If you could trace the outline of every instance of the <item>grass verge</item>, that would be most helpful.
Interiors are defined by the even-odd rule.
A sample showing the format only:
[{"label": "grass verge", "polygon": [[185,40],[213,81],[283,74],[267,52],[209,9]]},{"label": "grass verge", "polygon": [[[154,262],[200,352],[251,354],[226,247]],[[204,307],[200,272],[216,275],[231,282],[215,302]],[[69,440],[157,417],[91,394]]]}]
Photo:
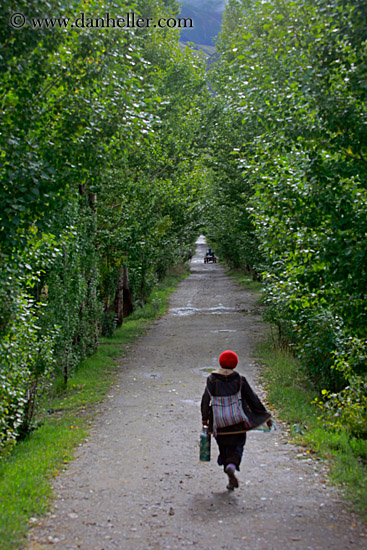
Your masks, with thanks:
[{"label": "grass verge", "polygon": [[330,468],[330,479],[342,488],[343,493],[352,509],[360,514],[367,521],[367,441],[351,437],[346,431],[335,431],[325,425],[319,411],[312,402],[315,397],[319,397],[318,393],[313,390],[298,361],[289,353],[281,349],[275,348],[273,342],[269,341],[258,346],[257,353],[263,365],[262,381],[268,393],[268,399],[271,405],[275,408],[280,419],[288,423],[295,442],[306,447],[309,451],[328,461]]},{"label": "grass verge", "polygon": [[116,383],[119,370],[115,360],[128,352],[128,346],[138,338],[147,328],[151,322],[166,311],[170,294],[174,291],[178,284],[188,273],[186,266],[181,266],[173,272],[154,290],[145,307],[133,313],[115,333],[112,338],[102,339],[98,350],[95,354],[81,363],[67,389],[61,396],[50,399],[45,408],[50,411],[43,419],[38,429],[31,433],[25,440],[18,443],[11,455],[0,463],[0,550],[20,549],[25,542],[25,536],[30,525],[49,509],[49,503],[52,496],[51,481],[53,477],[58,475],[72,458],[76,447],[86,438],[95,413],[96,405],[102,401],[113,384]]},{"label": "grass verge", "polygon": [[[320,398],[320,394],[313,388],[301,365],[292,354],[274,344],[273,338],[258,345],[257,354],[263,366],[262,381],[268,392],[268,401],[277,412],[279,419],[287,423],[290,428],[291,436],[296,443],[305,447],[312,453],[328,461],[330,479],[341,488],[349,506],[367,521],[367,441],[352,436],[346,431],[336,431],[329,427],[323,420],[320,410],[312,403],[316,397]],[[226,273],[235,278],[244,288],[257,293],[261,292],[262,283],[253,281],[251,277],[238,269],[231,269]]]},{"label": "grass verge", "polygon": [[263,286],[262,282],[258,281],[254,281],[252,277],[248,274],[244,273],[244,271],[240,269],[236,268],[228,268],[228,271],[226,271],[226,274],[234,278],[238,282],[247,290],[251,290],[255,292],[262,292]]}]

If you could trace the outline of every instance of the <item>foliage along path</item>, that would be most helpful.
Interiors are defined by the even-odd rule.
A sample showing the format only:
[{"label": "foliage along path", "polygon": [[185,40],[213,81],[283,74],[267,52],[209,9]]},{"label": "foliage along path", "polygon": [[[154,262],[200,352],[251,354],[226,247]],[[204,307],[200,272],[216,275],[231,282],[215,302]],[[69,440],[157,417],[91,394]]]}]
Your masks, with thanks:
[{"label": "foliage along path", "polygon": [[199,239],[189,278],[183,281],[173,296],[168,314],[158,321],[121,362],[120,379],[102,406],[89,438],[79,449],[77,458],[55,481],[55,500],[50,514],[31,530],[28,547],[33,550],[52,547],[58,550],[169,549],[196,547],[203,549],[334,549],[365,548],[366,532],[360,521],[346,511],[335,489],[328,483],[325,467],[288,442],[286,433],[278,423],[278,430],[267,433],[257,431],[249,434],[240,475],[240,488],[233,493],[227,493],[225,476],[216,463],[216,446],[212,444],[212,462],[199,463],[198,439],[201,426],[199,404],[208,371],[217,367],[217,358],[222,350],[232,348],[238,352],[240,359],[239,371],[245,373],[264,400],[257,380],[258,372],[253,352],[256,341],[263,336],[265,327],[260,318],[256,295],[241,288],[227,276],[220,264],[203,264],[205,241]]}]

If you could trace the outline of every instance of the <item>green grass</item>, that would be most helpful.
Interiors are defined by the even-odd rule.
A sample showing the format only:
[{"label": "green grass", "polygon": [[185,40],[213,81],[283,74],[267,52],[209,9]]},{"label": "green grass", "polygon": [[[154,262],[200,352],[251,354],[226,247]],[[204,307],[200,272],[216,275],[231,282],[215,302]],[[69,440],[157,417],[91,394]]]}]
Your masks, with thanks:
[{"label": "green grass", "polygon": [[259,281],[254,281],[251,276],[243,272],[243,270],[235,268],[230,268],[226,273],[233,278],[238,282],[247,290],[251,290],[255,292],[262,292],[263,284]]},{"label": "green grass", "polygon": [[257,353],[264,365],[263,376],[263,381],[268,393],[268,400],[277,410],[281,416],[282,420],[293,426],[297,426],[309,429],[311,426],[314,427],[318,425],[317,411],[316,407],[312,404],[313,399],[317,396],[317,392],[312,390],[298,362],[290,353],[275,347],[271,341],[257,345]]},{"label": "green grass", "polygon": [[313,389],[300,364],[291,354],[281,349],[277,349],[271,341],[258,345],[257,352],[263,366],[262,379],[268,393],[268,401],[275,410],[279,419],[288,423],[292,437],[296,443],[305,446],[312,453],[328,461],[330,468],[330,479],[341,487],[349,505],[367,521],[367,442],[350,436],[347,432],[333,430],[325,425],[316,406],[312,404],[313,399],[320,396]]},{"label": "green grass", "polygon": [[[290,431],[290,437],[298,444],[307,448],[309,452],[327,461],[329,465],[330,479],[341,488],[348,504],[367,521],[367,441],[353,437],[345,431],[335,431],[324,422],[320,410],[312,402],[319,394],[313,387],[302,366],[291,353],[275,345],[273,339],[257,346],[257,354],[263,366],[262,379],[268,393],[268,400],[271,408],[275,409],[277,418],[288,424]],[[235,278],[245,289],[259,293],[262,288],[262,283],[254,282],[250,276],[237,269],[232,269],[226,273]]]},{"label": "green grass", "polygon": [[66,392],[49,400],[45,406],[45,410],[52,411],[41,418],[40,426],[24,440],[18,443],[11,455],[0,463],[0,550],[12,550],[21,548],[30,522],[42,515],[49,509],[49,502],[52,497],[51,482],[52,478],[58,475],[73,457],[75,448],[87,437],[89,427],[93,420],[96,405],[102,401],[113,384],[116,383],[119,370],[116,359],[128,353],[128,345],[136,340],[147,328],[151,322],[166,311],[169,297],[183,277],[189,274],[185,267],[181,267],[167,277],[153,292],[144,308],[133,313],[115,333],[112,338],[102,339],[98,350],[94,355],[83,361],[70,381]]}]

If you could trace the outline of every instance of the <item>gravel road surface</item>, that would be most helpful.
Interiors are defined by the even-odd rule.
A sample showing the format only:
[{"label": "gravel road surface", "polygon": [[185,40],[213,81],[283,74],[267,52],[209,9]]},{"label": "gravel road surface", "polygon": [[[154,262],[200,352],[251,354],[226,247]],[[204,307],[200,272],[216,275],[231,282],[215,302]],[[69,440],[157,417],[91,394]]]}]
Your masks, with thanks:
[{"label": "gravel road surface", "polygon": [[212,459],[210,463],[199,463],[200,402],[207,374],[218,366],[218,355],[225,349],[232,349],[238,353],[240,360],[237,370],[245,374],[261,398],[266,398],[259,384],[254,347],[266,330],[259,313],[258,296],[243,289],[228,277],[220,264],[204,264],[205,241],[200,237],[191,266],[191,274],[172,296],[168,313],[155,323],[120,362],[121,370],[118,382],[114,385],[91,430],[88,440],[78,449],[76,458],[54,482],[54,499],[51,512],[30,531],[27,549],[32,550],[50,549],[61,550],[152,550],[198,548],[205,550],[327,550],[367,549],[366,527],[358,518],[346,510],[336,490],[328,481],[325,466],[288,442],[287,431],[277,422],[278,430],[269,432],[255,431],[249,434],[239,476],[240,488],[231,493],[226,490],[226,476],[216,463],[217,446],[212,440]]}]

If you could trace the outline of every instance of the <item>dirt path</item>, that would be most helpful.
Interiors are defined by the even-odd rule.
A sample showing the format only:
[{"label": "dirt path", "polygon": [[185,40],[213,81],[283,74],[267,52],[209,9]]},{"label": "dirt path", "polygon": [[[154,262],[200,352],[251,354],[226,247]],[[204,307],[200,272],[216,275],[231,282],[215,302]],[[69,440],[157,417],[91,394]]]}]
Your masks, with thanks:
[{"label": "dirt path", "polygon": [[121,363],[121,378],[104,405],[87,441],[78,452],[78,457],[55,482],[55,500],[52,513],[30,533],[30,550],[53,547],[57,550],[133,550],[197,548],[203,549],[296,550],[340,550],[366,548],[366,530],[356,518],[345,511],[336,491],[327,482],[324,467],[287,442],[286,433],[279,430],[268,433],[258,431],[249,434],[240,475],[240,488],[233,493],[226,491],[226,477],[216,463],[216,445],[212,443],[212,462],[199,463],[198,439],[201,425],[199,406],[208,370],[217,367],[219,352],[232,347],[240,356],[239,371],[245,373],[260,395],[253,353],[254,345],[265,330],[256,308],[256,297],[242,289],[226,276],[220,264],[203,264],[204,241],[199,240],[191,266],[191,276],[182,282],[172,298],[169,313],[155,324]]}]

